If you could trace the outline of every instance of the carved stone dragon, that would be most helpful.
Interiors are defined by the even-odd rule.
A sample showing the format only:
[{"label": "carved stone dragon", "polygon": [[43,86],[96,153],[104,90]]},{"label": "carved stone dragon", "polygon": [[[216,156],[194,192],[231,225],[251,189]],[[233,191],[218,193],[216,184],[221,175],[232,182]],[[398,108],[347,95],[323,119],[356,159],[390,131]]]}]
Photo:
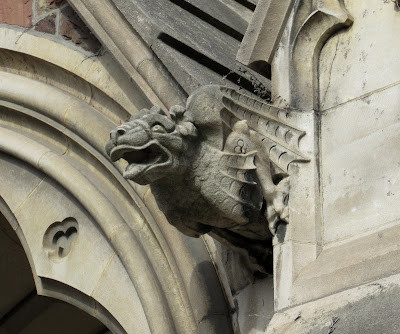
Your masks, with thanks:
[{"label": "carved stone dragon", "polygon": [[280,109],[226,87],[214,86],[204,86],[190,96],[185,107],[173,106],[167,115],[158,107],[146,109],[131,117],[130,121],[112,131],[105,149],[113,162],[123,158],[129,163],[124,173],[124,177],[140,184],[150,184],[153,195],[170,223],[188,236],[196,237],[206,233],[247,255],[259,271],[268,272],[272,271],[271,240],[279,223],[288,223],[288,202],[289,188],[288,167],[291,162],[306,160],[299,150],[299,140],[305,133],[287,124],[291,114],[286,110]]}]

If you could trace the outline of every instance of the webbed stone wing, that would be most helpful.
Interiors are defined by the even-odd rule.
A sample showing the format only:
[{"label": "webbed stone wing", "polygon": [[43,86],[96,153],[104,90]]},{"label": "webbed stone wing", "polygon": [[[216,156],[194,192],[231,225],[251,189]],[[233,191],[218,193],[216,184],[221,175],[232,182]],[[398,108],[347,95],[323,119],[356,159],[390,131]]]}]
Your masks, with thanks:
[{"label": "webbed stone wing", "polygon": [[255,180],[255,173],[256,167],[254,164],[255,151],[244,154],[239,154],[224,152],[220,159],[218,172],[221,180],[220,187],[220,191],[224,193],[222,197],[224,200],[220,208],[224,212],[226,217],[231,219],[241,224],[247,223],[251,220],[253,215],[258,214],[261,208],[263,199],[261,189]]},{"label": "webbed stone wing", "polygon": [[248,126],[263,144],[265,151],[272,163],[287,175],[290,163],[295,162],[305,162],[310,160],[300,151],[299,142],[306,132],[289,125],[288,120],[293,112],[273,106],[265,102],[240,93],[233,89],[221,87],[223,108],[220,115],[223,122],[228,128],[230,132],[238,121],[245,120]]}]

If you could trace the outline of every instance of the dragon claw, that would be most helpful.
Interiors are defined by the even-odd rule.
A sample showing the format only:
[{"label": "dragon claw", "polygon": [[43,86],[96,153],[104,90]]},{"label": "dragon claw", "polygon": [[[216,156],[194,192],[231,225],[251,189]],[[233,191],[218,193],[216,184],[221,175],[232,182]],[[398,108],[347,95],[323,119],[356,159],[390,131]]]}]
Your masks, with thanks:
[{"label": "dragon claw", "polygon": [[289,209],[288,205],[290,185],[289,184],[289,178],[285,178],[278,183],[275,188],[275,191],[269,203],[267,203],[267,219],[269,223],[269,227],[271,234],[275,236],[279,223],[289,223]]}]

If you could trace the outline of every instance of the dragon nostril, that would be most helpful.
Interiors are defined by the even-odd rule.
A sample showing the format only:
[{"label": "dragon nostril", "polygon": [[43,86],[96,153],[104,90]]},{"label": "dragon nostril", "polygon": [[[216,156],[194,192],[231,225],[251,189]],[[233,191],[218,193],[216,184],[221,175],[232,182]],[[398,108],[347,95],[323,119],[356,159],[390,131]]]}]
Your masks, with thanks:
[{"label": "dragon nostril", "polygon": [[121,128],[117,130],[118,135],[120,135],[120,136],[125,134],[127,132],[123,129]]}]

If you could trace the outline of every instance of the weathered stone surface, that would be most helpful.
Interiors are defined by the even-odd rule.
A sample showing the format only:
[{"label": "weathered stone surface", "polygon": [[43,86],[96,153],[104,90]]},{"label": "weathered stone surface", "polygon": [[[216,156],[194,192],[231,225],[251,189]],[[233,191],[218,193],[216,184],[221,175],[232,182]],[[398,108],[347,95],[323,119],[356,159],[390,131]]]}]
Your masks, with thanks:
[{"label": "weathered stone surface", "polygon": [[335,108],[323,114],[321,132],[322,178],[324,202],[323,210],[324,220],[324,243],[329,244],[333,242],[347,239],[394,223],[400,219],[400,212],[397,206],[400,196],[400,186],[398,182],[400,159],[398,152],[400,141],[397,134],[400,128],[400,115],[398,107],[400,100],[400,88],[398,84],[381,91],[355,100]]},{"label": "weathered stone surface", "polygon": [[[398,244],[394,241],[397,237],[399,220],[397,179],[399,164],[398,158],[399,94],[396,64],[391,68],[383,59],[383,53],[389,60],[397,57],[397,43],[383,43],[377,48],[373,47],[382,40],[378,33],[392,41],[394,35],[395,19],[398,15],[395,4],[386,1],[357,4],[350,1],[339,2],[328,1],[302,2],[292,16],[273,64],[273,82],[277,95],[288,97],[287,103],[304,110],[321,108],[314,135],[315,145],[319,150],[319,161],[307,177],[308,183],[301,176],[308,166],[298,170],[298,176],[291,179],[291,221],[282,244],[278,243],[274,247],[275,265],[275,306],[277,310],[335,293],[398,272]],[[318,66],[313,65],[313,57],[318,57],[321,40],[338,27],[346,28],[331,36],[322,50]],[[314,179],[320,184],[318,189],[310,187]],[[363,50],[368,50],[368,57],[361,56]],[[293,75],[293,67],[301,76]],[[301,95],[290,95],[297,90]]]},{"label": "weathered stone surface", "polygon": [[4,72],[24,73],[26,76],[49,83],[53,86],[65,91],[78,98],[91,103],[96,109],[104,111],[112,122],[117,124],[122,120],[126,120],[129,113],[135,113],[151,104],[142,89],[126,75],[109,53],[102,54],[100,58],[94,57],[89,58],[78,49],[73,49],[65,45],[41,36],[37,36],[10,29],[0,29],[1,57],[0,66]]},{"label": "weathered stone surface", "polygon": [[37,7],[37,14],[40,16],[44,14],[62,6],[68,3],[67,0],[37,0],[36,9]]},{"label": "weathered stone surface", "polygon": [[[0,174],[3,176],[0,180],[0,191],[4,193],[11,189],[15,189],[8,195],[7,204],[13,212],[15,210],[29,197],[29,195],[44,179],[45,175],[37,171],[33,170],[26,164],[15,165],[15,160],[8,156],[2,153],[0,157],[1,161],[0,168]],[[18,174],[20,183],[16,186],[13,175]]]},{"label": "weathered stone surface", "polygon": [[[47,177],[25,197],[21,191],[19,194],[23,203],[14,210],[19,223],[19,232],[27,236],[24,241],[25,250],[29,250],[30,262],[35,266],[34,274],[52,280],[64,282],[64,289],[68,291],[67,286],[71,286],[88,295],[92,295],[99,300],[102,300],[101,304],[109,306],[109,312],[118,312],[110,303],[107,293],[98,293],[104,291],[110,292],[110,286],[118,286],[125,294],[133,289],[131,281],[126,279],[128,275],[110,246],[81,207],[77,203],[59,184]],[[68,253],[64,253],[62,257],[53,254],[46,239],[48,228],[56,220],[67,221],[61,217],[76,216],[75,224],[77,235]],[[26,166],[16,159],[8,158],[0,160],[0,168],[5,168],[1,175],[5,176],[6,169],[15,189],[21,188],[24,183],[31,183],[29,179],[36,180],[35,171],[32,167]],[[123,326],[134,331],[145,328],[147,323],[142,321],[142,327],[138,322],[139,317],[122,319]],[[18,284],[24,294],[19,301],[35,288],[31,286],[24,287],[22,280],[14,278],[14,284]],[[129,312],[133,309],[138,310],[137,315],[140,316],[141,303],[136,299],[131,298]],[[12,203],[13,198],[9,196],[10,192],[0,186],[0,194],[8,203]],[[125,298],[117,299],[114,293],[113,304],[126,305]],[[74,296],[68,292],[70,300],[74,302]],[[112,275],[112,284],[106,280]],[[115,284],[117,276],[120,283]],[[50,240],[54,242],[54,238],[50,236]],[[101,309],[95,311],[101,313]],[[31,172],[26,173],[24,169]],[[92,311],[96,309],[95,304]]]},{"label": "weathered stone surface", "polygon": [[35,25],[35,30],[41,32],[48,33],[54,35],[55,35],[56,31],[56,14],[52,14],[44,18],[37,23]]},{"label": "weathered stone surface", "polygon": [[295,292],[293,298],[294,304],[299,304],[325,296],[384,277],[400,272],[400,265],[398,261],[400,254],[400,246],[397,242],[400,236],[400,228],[398,224],[381,230],[377,233],[371,233],[365,236],[354,238],[349,242],[345,242],[341,244],[324,249],[319,255],[316,260],[303,270],[297,277],[293,285]]},{"label": "weathered stone surface", "polygon": [[274,285],[273,278],[269,277],[255,282],[247,287],[236,296],[237,314],[237,320],[240,329],[240,333],[260,334],[265,332],[271,319],[274,314]]},{"label": "weathered stone surface", "polygon": [[265,62],[264,66],[271,64],[280,40],[282,33],[286,26],[287,20],[292,9],[293,8],[294,0],[287,1],[275,0],[261,0],[258,4],[243,39],[237,54],[236,59],[240,62],[253,68],[260,67],[260,63]]},{"label": "weathered stone surface", "polygon": [[28,28],[32,26],[32,21],[33,15],[32,8],[33,0],[2,0],[0,4],[0,22],[3,23],[20,26]]},{"label": "weathered stone surface", "polygon": [[[109,262],[107,266],[104,270],[95,288],[92,293],[93,297],[98,300],[103,300],[102,305],[110,312],[116,315],[116,318],[128,334],[137,332],[145,334],[151,333],[146,319],[146,315],[134,286],[131,283],[130,279],[125,270],[118,256],[114,256]],[[119,282],[116,284],[115,278],[118,277]]]},{"label": "weathered stone surface", "polygon": [[[66,221],[56,214],[72,208],[64,199],[43,213],[39,210],[52,200],[62,198],[60,185],[55,195],[47,188],[50,178],[38,173],[28,173],[21,168],[12,169],[7,159],[0,162],[0,195],[6,192],[10,207],[24,220],[35,257],[43,253],[49,263],[37,265],[42,274],[49,265],[67,285],[69,280],[88,294],[92,291],[79,279],[56,269],[85,272],[78,251],[90,253],[90,240],[118,248],[119,252],[92,272],[97,278],[92,295],[114,313],[128,331],[174,333],[186,333],[197,326],[204,332],[229,333],[228,314],[210,259],[206,255],[200,239],[190,248],[191,239],[181,239],[161,225],[167,223],[160,213],[148,213],[151,192],[124,181],[119,172],[126,166],[109,163],[104,156],[103,141],[107,140],[108,130],[127,118],[128,112],[132,114],[156,102],[158,93],[166,105],[179,100],[171,82],[175,79],[188,92],[207,82],[208,78],[219,81],[214,65],[220,60],[227,69],[226,58],[217,59],[231,36],[220,45],[206,44],[207,38],[192,41],[197,35],[192,31],[183,38],[173,29],[155,29],[172,21],[166,13],[161,13],[157,20],[165,23],[153,24],[152,19],[138,14],[137,26],[150,35],[147,45],[126,32],[133,31],[111,23],[118,16],[103,2],[96,1],[80,12],[87,20],[97,4],[107,20],[92,21],[94,30],[106,40],[109,32],[114,32],[106,45],[130,65],[129,78],[114,66],[110,54],[94,59],[73,47],[64,49],[51,38],[46,40],[21,28],[0,29],[0,96],[6,105],[0,112],[1,148],[53,173],[58,182],[72,170],[60,162],[69,161],[77,170],[66,184],[75,192],[67,198],[79,197],[97,219],[85,221],[85,230],[78,225],[77,238],[67,244],[69,251],[65,257],[49,258],[42,234],[52,226],[44,223],[51,215],[59,224]],[[289,124],[307,131],[298,148],[313,158],[310,164],[290,164],[290,225],[279,225],[274,240],[274,306],[278,312],[267,329],[272,305],[272,284],[260,279],[253,285],[234,269],[227,276],[220,275],[231,310],[235,310],[239,329],[245,334],[274,333],[397,333],[398,281],[374,281],[399,272],[399,188],[397,178],[399,165],[399,95],[396,30],[398,14],[396,3],[388,0],[362,2],[320,0],[298,2],[273,64],[273,80],[276,96],[288,97],[287,104],[308,111]],[[223,9],[219,4],[209,8],[206,3],[187,0],[206,17]],[[190,30],[192,25],[179,25],[193,14],[180,6],[178,27]],[[319,50],[332,30],[349,26],[349,14],[354,16],[354,24],[328,39],[319,56]],[[194,50],[208,57],[203,64],[188,55]],[[214,258],[221,262],[233,260],[216,248]],[[148,45],[161,57],[170,72],[161,67]],[[221,15],[220,23],[228,24],[233,15]],[[179,42],[192,46],[187,53],[181,52]],[[26,138],[14,143],[8,133]],[[97,264],[89,253],[88,267],[92,268]],[[27,145],[32,141],[40,142],[45,148]],[[106,232],[100,234],[90,230],[93,226]],[[151,1],[147,1],[142,7],[151,10]],[[167,32],[172,39],[165,38],[159,31]],[[52,62],[52,66],[43,66],[44,61]],[[219,29],[207,27],[207,33]],[[77,40],[84,38],[69,32]],[[118,302],[128,296],[128,303]],[[140,189],[139,197],[132,189]],[[21,178],[14,182],[16,172]],[[133,89],[129,79],[136,82]],[[167,235],[167,243],[160,235]]]},{"label": "weathered stone surface", "polygon": [[396,4],[392,1],[381,0],[383,1],[366,0],[361,7],[353,1],[344,1],[347,9],[354,18],[354,24],[351,29],[339,33],[331,39],[323,48],[320,60],[320,100],[321,110],[326,110],[365,95],[397,83],[400,76],[400,66],[397,60],[400,43],[399,39],[393,37],[393,33],[400,29],[399,13],[396,9]]},{"label": "weathered stone surface", "polygon": [[293,12],[284,31],[272,65],[272,74],[275,83],[273,87],[272,96],[276,96],[277,103],[281,100],[285,104],[293,108],[305,111],[319,110],[319,87],[317,77],[319,72],[317,64],[321,49],[326,41],[338,30],[351,26],[353,19],[346,9],[344,3],[334,0],[322,0],[320,1],[300,1]]},{"label": "weathered stone surface", "polygon": [[99,51],[101,47],[101,45],[95,37],[78,15],[72,8],[68,6],[61,11],[60,16],[60,24],[59,33],[65,40],[70,41],[80,46],[84,49],[91,52],[95,53]]},{"label": "weathered stone surface", "polygon": [[[120,14],[113,4],[111,0],[104,0],[101,4],[96,0],[70,0],[73,5],[81,14],[85,16],[85,21],[107,49],[129,76],[131,82],[128,87],[133,83],[140,87],[150,101],[156,105],[170,107],[174,105],[183,103],[185,96],[182,90],[166,72],[165,69],[159,60],[153,56],[151,49],[144,42],[138,33],[124,20],[118,21],[116,19]],[[141,64],[141,72],[138,71]]]},{"label": "weathered stone surface", "polygon": [[61,334],[62,332],[69,333],[83,332],[87,333],[96,332],[103,332],[107,329],[102,323],[87,313],[73,305],[61,302],[54,298],[48,298],[38,295],[30,263],[28,259],[29,253],[25,253],[26,248],[22,246],[20,239],[24,239],[21,230],[18,226],[14,232],[11,221],[16,221],[6,203],[0,199],[0,210],[7,218],[0,214],[0,316],[2,320],[0,324],[0,332],[5,333],[40,333],[57,331]]},{"label": "weathered stone surface", "polygon": [[[228,80],[230,85],[243,88],[253,92],[254,88],[251,80],[254,75],[246,71],[242,71],[234,59],[249,19],[255,7],[252,3],[245,1],[238,3],[230,1],[213,1],[205,3],[189,0],[178,0],[170,1],[164,0],[151,2],[147,1],[133,1],[107,0],[107,11],[117,11],[117,15],[123,15],[144,42],[151,48],[167,69],[176,78],[186,94],[190,94],[198,87],[198,83],[217,84],[225,84]],[[94,7],[97,7],[94,0],[86,1],[84,6],[92,12]],[[258,80],[269,90],[270,81],[264,77]],[[72,0],[74,6],[81,6],[82,0]],[[105,30],[112,30],[106,26]],[[269,92],[264,97],[269,97]]]},{"label": "weathered stone surface", "polygon": [[[35,190],[34,195],[30,197],[14,212],[25,234],[35,265],[36,275],[65,282],[88,295],[93,291],[106,265],[114,253],[112,249],[104,240],[101,234],[87,216],[83,210],[76,205],[70,195],[66,193],[52,180],[44,180]],[[67,217],[74,217],[80,226],[73,246],[66,257],[56,259],[52,257],[47,248],[43,246],[43,238],[48,227],[55,222],[63,221]],[[78,265],[82,259],[81,254],[85,254],[85,266]],[[43,210],[51,197],[52,205],[47,206],[47,210]],[[90,244],[86,241],[90,239]]]},{"label": "weathered stone surface", "polygon": [[[200,329],[199,334],[206,334],[210,332],[223,333],[231,333],[232,329],[230,316],[232,309],[228,304],[216,302],[222,300],[226,301],[227,295],[221,288],[221,280],[220,275],[214,276],[209,274],[209,270],[215,266],[215,262],[210,260],[209,247],[208,243],[206,251],[202,238],[196,239],[188,237],[181,233],[168,222],[165,216],[158,207],[154,197],[149,190],[145,198],[145,204],[157,219],[158,223],[170,246],[172,252],[180,259],[179,264],[182,275],[183,281],[187,287],[190,300],[192,304],[193,311],[197,319],[201,319],[199,326]],[[201,288],[192,288],[196,286]],[[205,320],[203,325],[203,319]]]},{"label": "weathered stone surface", "polygon": [[400,92],[398,82],[400,66],[390,59],[396,59],[400,45],[397,39],[392,38],[393,31],[399,26],[398,15],[394,4],[389,1],[367,1],[364,6],[358,6],[350,1],[346,1],[347,8],[355,18],[354,27],[350,30],[339,33],[330,40],[322,51],[320,63],[320,105],[324,112],[322,118],[321,137],[322,175],[324,204],[323,213],[325,219],[324,228],[324,238],[326,245],[384,228],[396,223],[400,217],[397,205],[400,189],[397,183],[399,165],[398,152],[399,140],[396,134],[400,125],[398,108]]},{"label": "weathered stone surface", "polygon": [[385,333],[386,334],[394,334],[398,333],[398,319],[400,295],[399,275],[396,275],[391,277],[369,283],[350,290],[339,292],[331,296],[298,306],[280,313],[276,313],[265,334],[318,334],[322,333],[367,334]]}]

